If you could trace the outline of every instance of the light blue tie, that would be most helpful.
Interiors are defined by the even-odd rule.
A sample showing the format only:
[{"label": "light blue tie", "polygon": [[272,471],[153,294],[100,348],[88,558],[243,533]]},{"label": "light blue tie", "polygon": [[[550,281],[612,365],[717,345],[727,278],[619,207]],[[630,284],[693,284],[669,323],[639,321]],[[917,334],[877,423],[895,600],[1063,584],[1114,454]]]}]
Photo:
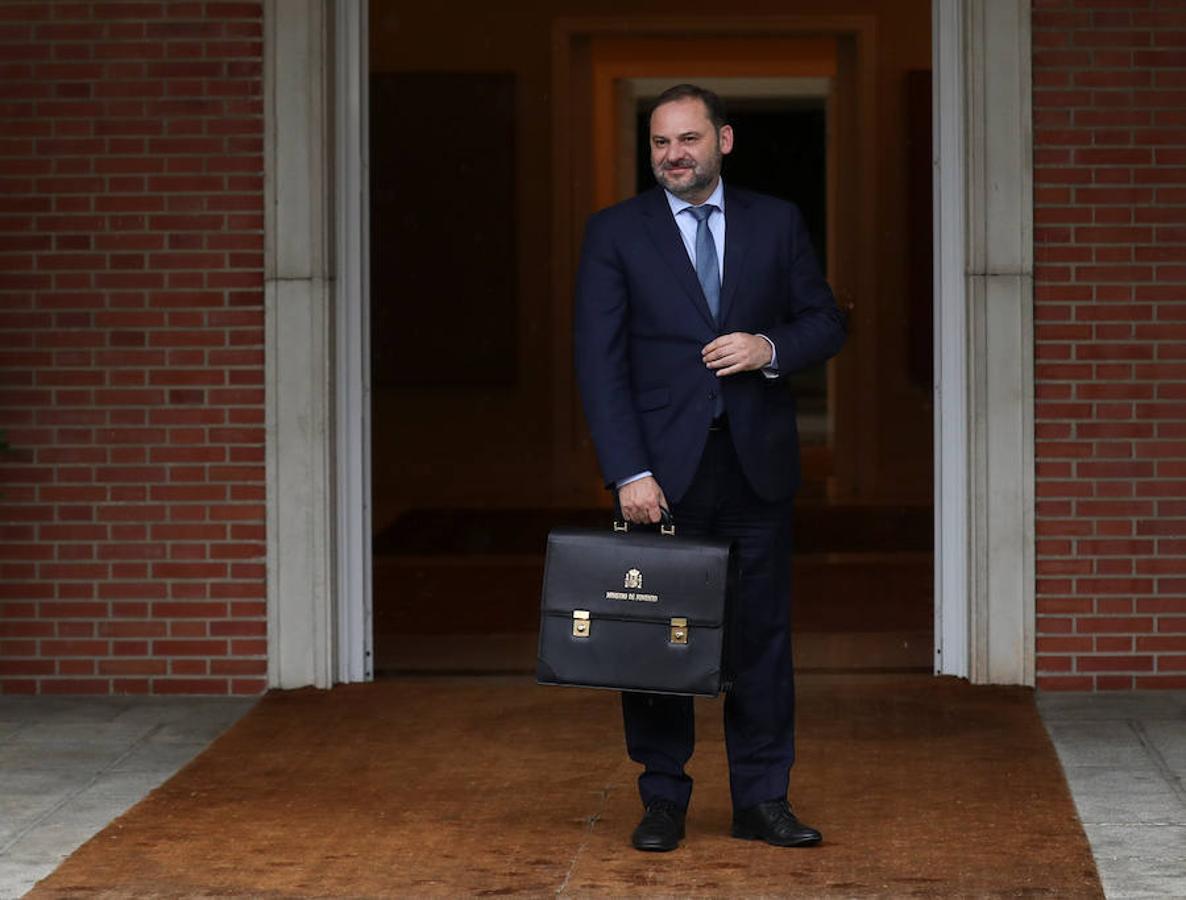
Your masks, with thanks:
[{"label": "light blue tie", "polygon": [[[719,323],[720,299],[720,284],[719,265],[715,243],[708,221],[711,214],[717,207],[711,204],[706,204],[698,207],[689,207],[688,211],[697,221],[695,248],[696,272],[710,311],[715,322]],[[719,388],[714,391],[713,402],[713,419],[720,419],[725,411],[722,393]]]},{"label": "light blue tie", "polygon": [[718,257],[714,239],[707,220],[717,208],[711,203],[696,207],[690,207],[686,210],[697,220],[697,228],[695,240],[695,255],[697,276],[714,320],[719,323],[720,291],[720,279]]}]

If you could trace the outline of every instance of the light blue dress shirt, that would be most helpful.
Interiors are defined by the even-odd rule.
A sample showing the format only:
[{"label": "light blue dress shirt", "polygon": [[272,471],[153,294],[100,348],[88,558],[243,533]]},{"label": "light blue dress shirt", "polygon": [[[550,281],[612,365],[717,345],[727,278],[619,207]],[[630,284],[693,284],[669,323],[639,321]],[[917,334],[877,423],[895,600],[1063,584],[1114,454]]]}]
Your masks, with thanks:
[{"label": "light blue dress shirt", "polygon": [[[719,179],[716,188],[703,205],[711,205],[716,207],[708,218],[708,225],[712,235],[718,259],[718,274],[723,280],[724,266],[724,252],[726,233],[726,220],[724,202],[723,180]],[[694,269],[696,268],[696,241],[697,221],[693,215],[684,212],[695,206],[664,190],[665,195],[683,239],[685,247]]]}]

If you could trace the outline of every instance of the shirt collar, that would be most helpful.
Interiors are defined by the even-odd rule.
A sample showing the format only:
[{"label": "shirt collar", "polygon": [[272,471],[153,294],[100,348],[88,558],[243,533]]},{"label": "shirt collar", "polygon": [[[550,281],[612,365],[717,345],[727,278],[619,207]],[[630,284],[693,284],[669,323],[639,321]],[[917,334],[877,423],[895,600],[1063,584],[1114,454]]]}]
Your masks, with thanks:
[{"label": "shirt collar", "polygon": [[[672,213],[674,216],[695,205],[677,197],[665,188],[664,193]],[[719,178],[714,191],[704,203],[714,205],[723,215],[724,211],[724,198],[723,179]]]}]

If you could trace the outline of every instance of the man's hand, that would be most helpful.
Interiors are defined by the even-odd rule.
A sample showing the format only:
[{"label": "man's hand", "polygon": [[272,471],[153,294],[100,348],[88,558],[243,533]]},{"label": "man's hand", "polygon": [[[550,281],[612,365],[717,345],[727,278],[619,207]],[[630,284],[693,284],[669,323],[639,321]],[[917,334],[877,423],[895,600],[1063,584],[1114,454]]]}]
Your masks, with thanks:
[{"label": "man's hand", "polygon": [[657,523],[661,520],[660,508],[668,508],[664,494],[653,476],[647,476],[620,487],[618,497],[623,517],[628,522],[639,524]]},{"label": "man's hand", "polygon": [[742,372],[759,370],[769,365],[772,359],[771,344],[762,336],[741,332],[734,332],[717,338],[702,349],[702,358],[708,368],[716,371],[718,378]]}]

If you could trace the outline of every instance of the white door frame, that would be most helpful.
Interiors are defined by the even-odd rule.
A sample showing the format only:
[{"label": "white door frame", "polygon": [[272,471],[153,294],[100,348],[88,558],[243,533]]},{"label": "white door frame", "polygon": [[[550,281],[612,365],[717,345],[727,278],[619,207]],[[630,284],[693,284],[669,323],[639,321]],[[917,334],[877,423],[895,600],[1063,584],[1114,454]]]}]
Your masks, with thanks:
[{"label": "white door frame", "polygon": [[[268,492],[267,496],[269,685],[283,688],[372,678],[371,617],[367,193],[367,3],[350,0],[265,0],[265,263]],[[933,0],[935,219],[935,671],[981,682],[1034,684],[1034,496],[1032,290],[1032,148],[1029,0]]]},{"label": "white door frame", "polygon": [[370,681],[373,677],[371,476],[371,415],[369,291],[369,166],[368,93],[369,69],[367,0],[337,0],[335,36],[335,189],[337,216],[335,222],[337,276],[335,281],[336,415],[337,609],[338,653],[337,681],[343,682]]},{"label": "white door frame", "polygon": [[963,4],[947,0],[934,0],[932,11],[933,210],[933,309],[934,451],[935,673],[967,677],[969,669],[967,549],[968,545],[967,374],[965,264],[966,211],[965,207],[963,41]]},{"label": "white door frame", "polygon": [[935,445],[935,672],[970,678],[975,683],[1034,684],[1034,540],[1032,153],[1030,0],[933,0]]}]

